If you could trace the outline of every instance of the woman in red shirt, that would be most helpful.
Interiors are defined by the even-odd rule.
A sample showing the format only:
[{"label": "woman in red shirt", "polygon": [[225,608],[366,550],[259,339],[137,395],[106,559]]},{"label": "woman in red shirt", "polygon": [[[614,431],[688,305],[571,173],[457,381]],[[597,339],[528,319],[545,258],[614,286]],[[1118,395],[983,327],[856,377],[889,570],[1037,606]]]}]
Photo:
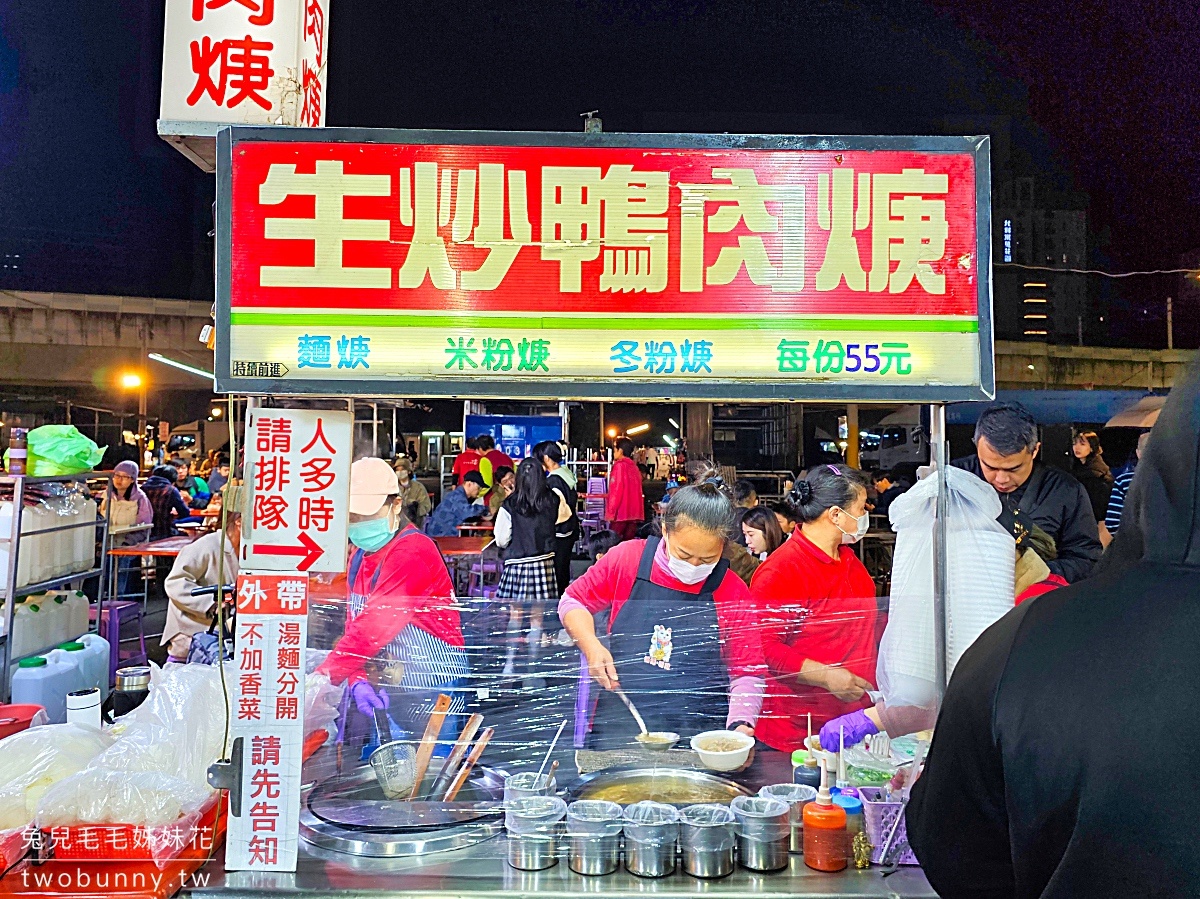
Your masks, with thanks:
[{"label": "woman in red shirt", "polygon": [[793,535],[767,559],[754,574],[750,589],[762,613],[762,645],[769,671],[767,692],[756,736],[773,749],[790,752],[803,747],[810,712],[815,733],[827,720],[871,705],[866,692],[873,689],[878,653],[876,634],[877,605],[875,584],[852,548],[868,530],[867,479],[861,472],[842,465],[820,465],[795,484],[786,501],[800,523]]},{"label": "woman in red shirt", "polygon": [[439,692],[452,695],[451,715],[461,715],[465,707],[463,684],[469,673],[464,641],[452,583],[437,545],[406,519],[395,470],[380,458],[359,459],[351,466],[349,539],[355,547],[348,569],[349,600],[346,630],[319,669],[335,684],[346,681],[355,707],[365,718],[345,727],[348,734],[373,734],[371,722],[377,709],[387,709],[392,720],[412,736],[422,734]]},{"label": "woman in red shirt", "polygon": [[[710,729],[735,728],[752,735],[761,704],[765,667],[758,638],[757,609],[745,585],[721,558],[734,523],[733,505],[717,486],[708,483],[679,490],[663,514],[663,539],[623,541],[567,589],[559,605],[560,619],[586,658],[590,674],[604,689],[596,708],[591,743],[598,748],[616,748],[631,743],[639,729],[613,691],[620,688],[632,699],[650,731],[672,731],[686,738]],[[594,615],[609,610],[607,643],[597,635]]]}]

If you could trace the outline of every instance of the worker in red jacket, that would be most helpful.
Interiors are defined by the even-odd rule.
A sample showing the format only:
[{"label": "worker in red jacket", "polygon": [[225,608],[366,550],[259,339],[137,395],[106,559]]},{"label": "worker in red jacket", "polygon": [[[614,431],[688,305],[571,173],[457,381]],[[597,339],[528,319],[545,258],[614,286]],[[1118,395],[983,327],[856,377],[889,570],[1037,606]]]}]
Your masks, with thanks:
[{"label": "worker in red jacket", "polygon": [[642,474],[633,458],[634,442],[626,436],[616,440],[613,465],[610,472],[605,517],[611,530],[623,540],[636,538],[638,528],[645,518],[645,501],[642,486]]},{"label": "worker in red jacket", "polygon": [[866,694],[873,689],[878,653],[876,622],[878,616],[875,584],[852,547],[865,535],[869,524],[866,475],[843,465],[820,465],[795,484],[786,502],[800,523],[794,534],[754,572],[750,589],[762,613],[762,646],[769,670],[767,693],[757,731],[758,738],[774,749],[791,752],[803,746],[810,713],[815,733],[827,720],[873,705]]},{"label": "worker in red jacket", "polygon": [[479,470],[482,454],[479,452],[477,438],[471,437],[465,439],[465,449],[456,456],[452,469],[452,478],[454,486],[461,485],[466,474],[470,472]]},{"label": "worker in red jacket", "polygon": [[421,735],[439,692],[452,695],[451,715],[461,714],[466,705],[460,683],[469,675],[465,646],[452,583],[435,541],[419,532],[405,517],[396,473],[383,459],[369,458],[354,462],[351,469],[348,536],[354,547],[347,576],[349,595],[346,630],[320,669],[335,685],[346,681],[354,706],[365,718],[347,732],[372,733],[376,709],[386,709],[392,719],[410,734]]}]

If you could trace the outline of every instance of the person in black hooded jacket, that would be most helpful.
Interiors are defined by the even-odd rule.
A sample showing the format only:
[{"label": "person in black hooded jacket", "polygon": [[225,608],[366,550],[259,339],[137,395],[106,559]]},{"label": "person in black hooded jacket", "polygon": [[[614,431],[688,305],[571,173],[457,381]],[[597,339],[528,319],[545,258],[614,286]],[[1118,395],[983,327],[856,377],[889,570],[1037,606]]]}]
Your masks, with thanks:
[{"label": "person in black hooded jacket", "polygon": [[1200,870],[1195,863],[1200,837],[1200,781],[1189,772],[1200,737],[1200,719],[1188,711],[1188,697],[1200,681],[1200,656],[1195,647],[1200,618],[1200,361],[1170,394],[1131,487],[1124,524],[1093,578],[1022,604],[982,634],[957,664],[940,714],[925,774],[917,781],[907,813],[907,836],[931,884],[942,897],[1039,897],[1061,899],[1096,896],[1200,897]]}]

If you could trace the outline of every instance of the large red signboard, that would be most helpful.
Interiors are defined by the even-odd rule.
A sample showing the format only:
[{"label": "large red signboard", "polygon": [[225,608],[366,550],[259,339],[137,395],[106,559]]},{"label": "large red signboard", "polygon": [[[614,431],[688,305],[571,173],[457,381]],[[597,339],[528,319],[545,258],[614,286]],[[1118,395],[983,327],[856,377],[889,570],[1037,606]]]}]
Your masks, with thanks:
[{"label": "large red signboard", "polygon": [[[982,157],[977,146],[958,138],[916,148],[777,149],[710,146],[563,146],[531,145],[235,139],[228,160],[228,301],[232,339],[227,373],[231,380],[265,378],[300,381],[376,380],[399,377],[438,381],[470,378],[509,383],[555,376],[646,385],[779,380],[865,384],[868,391],[890,385],[983,386],[979,323],[986,315],[987,245],[977,219]],[[815,358],[822,347],[831,360],[821,370]],[[655,356],[665,343],[670,349],[666,363]]]}]

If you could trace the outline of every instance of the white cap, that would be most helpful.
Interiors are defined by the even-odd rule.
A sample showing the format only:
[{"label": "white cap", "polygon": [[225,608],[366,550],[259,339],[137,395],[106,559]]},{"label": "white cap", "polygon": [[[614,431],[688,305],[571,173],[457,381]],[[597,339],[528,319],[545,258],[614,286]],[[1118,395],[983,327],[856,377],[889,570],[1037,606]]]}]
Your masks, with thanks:
[{"label": "white cap", "polygon": [[357,460],[351,465],[349,508],[350,513],[363,516],[372,515],[379,511],[388,497],[399,494],[400,490],[396,473],[388,463],[382,459],[373,457]]}]

